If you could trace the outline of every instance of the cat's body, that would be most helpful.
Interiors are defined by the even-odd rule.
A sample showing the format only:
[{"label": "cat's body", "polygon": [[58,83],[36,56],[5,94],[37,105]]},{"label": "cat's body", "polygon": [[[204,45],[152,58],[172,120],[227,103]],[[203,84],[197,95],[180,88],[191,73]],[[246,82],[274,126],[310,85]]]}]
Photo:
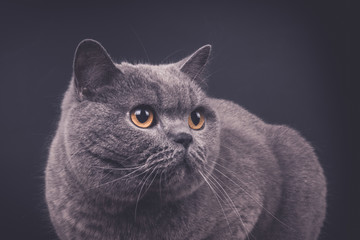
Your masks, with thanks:
[{"label": "cat's body", "polygon": [[[120,64],[114,68],[94,41],[84,41],[78,49],[75,61],[75,79],[71,82],[63,102],[61,119],[51,147],[46,173],[46,196],[51,218],[60,239],[149,239],[209,239],[295,239],[308,240],[317,238],[325,215],[325,205],[326,185],[322,170],[311,147],[297,132],[284,126],[269,125],[232,102],[207,97],[200,88],[197,67],[202,70],[208,57],[209,49],[202,49],[178,64],[161,66]],[[129,114],[132,108],[149,104],[156,115],[156,121],[150,128],[139,128],[132,123]],[[187,117],[196,108],[205,116],[206,122],[202,128],[195,130],[189,128]],[[84,72],[83,59],[100,62]],[[101,79],[114,79],[104,85],[97,83],[91,76]],[[81,78],[87,79],[85,91]],[[145,170],[136,167],[146,166]]]}]

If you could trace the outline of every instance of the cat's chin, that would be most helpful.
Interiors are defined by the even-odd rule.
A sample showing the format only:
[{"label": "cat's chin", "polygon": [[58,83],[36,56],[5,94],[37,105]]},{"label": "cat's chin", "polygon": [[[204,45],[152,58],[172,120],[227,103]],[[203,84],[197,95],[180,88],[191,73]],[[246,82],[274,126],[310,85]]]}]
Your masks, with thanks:
[{"label": "cat's chin", "polygon": [[156,183],[152,186],[150,191],[155,192],[164,200],[167,201],[176,200],[187,196],[194,192],[201,184],[201,176],[199,175],[197,170],[185,163],[181,163],[174,168],[170,170],[160,178],[156,179]]},{"label": "cat's chin", "polygon": [[143,185],[138,185],[128,188],[125,192],[123,187],[117,185],[113,186],[108,186],[101,194],[109,198],[122,202],[126,202],[130,204],[144,198],[147,199],[150,197],[155,197],[161,199],[163,201],[174,201],[185,197],[193,193],[200,186],[201,182],[201,177],[195,172],[191,170],[185,165],[180,165],[170,172],[165,173],[161,176],[154,177],[150,185],[150,179],[148,184],[146,183],[141,187]]}]

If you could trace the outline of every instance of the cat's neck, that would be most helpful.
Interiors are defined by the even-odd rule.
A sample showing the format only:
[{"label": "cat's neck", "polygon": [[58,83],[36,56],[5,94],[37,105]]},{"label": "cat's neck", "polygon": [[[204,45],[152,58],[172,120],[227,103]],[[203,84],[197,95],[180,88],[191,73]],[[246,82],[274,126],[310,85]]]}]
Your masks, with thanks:
[{"label": "cat's neck", "polygon": [[202,197],[207,189],[201,186],[200,188],[189,195],[176,200],[167,200],[158,192],[150,192],[146,194],[139,200],[126,201],[115,197],[103,195],[96,191],[87,191],[82,187],[76,187],[76,194],[72,195],[73,200],[78,201],[79,205],[88,211],[100,212],[111,215],[126,216],[136,216],[142,218],[151,218],[162,213],[177,211],[189,210],[191,209],[185,207],[190,203],[197,202],[203,202],[195,200]]}]

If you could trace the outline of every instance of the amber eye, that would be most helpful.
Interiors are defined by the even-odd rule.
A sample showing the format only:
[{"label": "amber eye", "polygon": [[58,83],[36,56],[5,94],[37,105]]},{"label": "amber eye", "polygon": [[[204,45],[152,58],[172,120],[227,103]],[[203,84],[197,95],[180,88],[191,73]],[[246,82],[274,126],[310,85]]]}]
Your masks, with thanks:
[{"label": "amber eye", "polygon": [[152,110],[145,106],[141,106],[137,107],[130,112],[130,116],[133,123],[137,126],[141,128],[147,128],[151,126],[153,124],[154,120],[154,115]]},{"label": "amber eye", "polygon": [[188,123],[190,127],[191,128],[195,130],[199,130],[203,127],[205,122],[205,118],[202,112],[198,110],[195,110],[189,115],[188,119]]}]

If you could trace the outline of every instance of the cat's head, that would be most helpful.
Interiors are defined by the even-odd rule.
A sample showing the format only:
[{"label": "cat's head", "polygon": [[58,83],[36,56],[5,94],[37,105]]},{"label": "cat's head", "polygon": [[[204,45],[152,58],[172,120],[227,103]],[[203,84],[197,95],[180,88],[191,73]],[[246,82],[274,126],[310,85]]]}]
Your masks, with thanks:
[{"label": "cat's head", "polygon": [[219,149],[219,123],[215,112],[208,103],[208,99],[202,88],[204,79],[200,76],[208,60],[211,48],[208,44],[188,57],[176,63],[160,65],[136,64],[125,63],[115,64],[101,45],[93,40],[84,40],[79,45],[75,53],[73,78],[63,104],[64,123],[64,135],[69,167],[87,191],[95,191],[124,200],[133,201],[146,192],[161,193],[164,199],[175,199],[191,193],[199,187],[203,180],[201,174],[207,175],[212,171]]}]

